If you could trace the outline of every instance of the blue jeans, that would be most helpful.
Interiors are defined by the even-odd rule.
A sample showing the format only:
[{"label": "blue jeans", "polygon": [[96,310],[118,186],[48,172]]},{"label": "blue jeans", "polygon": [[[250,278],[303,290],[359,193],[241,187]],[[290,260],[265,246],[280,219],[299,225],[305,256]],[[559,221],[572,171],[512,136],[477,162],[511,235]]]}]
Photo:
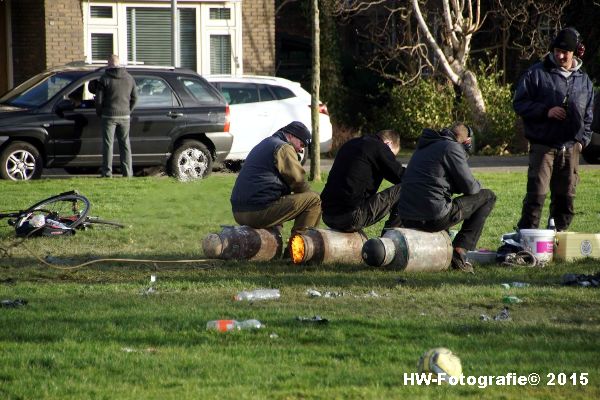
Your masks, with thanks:
[{"label": "blue jeans", "polygon": [[119,144],[119,149],[121,169],[123,177],[129,177],[133,176],[132,167],[132,158],[129,138],[130,122],[130,118],[116,117],[108,117],[102,116],[102,133],[103,137],[102,162],[101,175],[105,177],[112,177],[113,146],[115,133]]}]

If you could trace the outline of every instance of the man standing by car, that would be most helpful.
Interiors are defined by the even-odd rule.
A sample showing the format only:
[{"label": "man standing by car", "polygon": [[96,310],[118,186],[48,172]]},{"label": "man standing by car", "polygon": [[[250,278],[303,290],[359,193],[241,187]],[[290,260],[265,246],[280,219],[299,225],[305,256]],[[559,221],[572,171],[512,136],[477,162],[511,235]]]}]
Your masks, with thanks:
[{"label": "man standing by car", "polygon": [[513,101],[513,106],[517,114],[521,116],[524,122],[525,134],[530,144],[527,192],[524,198],[521,216],[517,229],[538,229],[542,211],[548,189],[551,191],[551,197],[549,217],[554,219],[556,229],[560,231],[568,229],[574,215],[574,199],[578,177],[579,156],[583,148],[588,145],[591,139],[591,125],[593,117],[593,91],[591,79],[581,70],[584,47],[580,42],[579,34],[574,28],[567,28],[560,31],[552,43],[550,53],[540,62],[531,67],[522,77],[517,87]]},{"label": "man standing by car", "polygon": [[123,177],[132,177],[132,158],[129,138],[130,122],[130,115],[137,100],[137,89],[133,78],[120,63],[118,55],[110,55],[107,68],[99,80],[96,91],[96,114],[102,118],[102,129],[103,143],[101,176],[106,177],[112,177],[113,144],[115,133],[119,143],[120,163]]},{"label": "man standing by car", "polygon": [[[403,187],[398,204],[403,227],[430,232],[437,232],[445,230],[463,221],[461,228],[453,241],[452,267],[468,272],[472,272],[472,267],[466,260],[467,250],[474,250],[481,235],[485,221],[495,205],[496,197],[490,189],[482,189],[480,184],[473,176],[467,162],[468,154],[471,148],[472,130],[462,123],[457,122],[450,127],[437,131],[425,128],[417,143],[417,148],[410,160],[403,178]],[[463,194],[453,199],[453,194]]]},{"label": "man standing by car", "polygon": [[269,228],[293,219],[292,235],[307,228],[317,226],[321,216],[321,202],[318,194],[310,190],[310,186],[305,181],[305,172],[298,158],[298,154],[311,143],[311,135],[306,126],[298,121],[294,121],[263,140],[252,149],[247,157],[237,178],[231,196],[231,201],[234,218],[238,224],[250,226],[254,228]]},{"label": "man standing by car", "polygon": [[[400,134],[392,130],[384,130],[374,134],[352,139],[341,146],[336,156],[321,197],[323,212],[323,221],[331,228],[346,232],[356,232],[379,221],[392,212],[385,226],[397,226],[399,223],[396,204],[400,194],[400,184],[404,170],[402,164],[395,158],[400,149]],[[379,187],[384,179],[389,180],[394,186],[377,193]]]}]

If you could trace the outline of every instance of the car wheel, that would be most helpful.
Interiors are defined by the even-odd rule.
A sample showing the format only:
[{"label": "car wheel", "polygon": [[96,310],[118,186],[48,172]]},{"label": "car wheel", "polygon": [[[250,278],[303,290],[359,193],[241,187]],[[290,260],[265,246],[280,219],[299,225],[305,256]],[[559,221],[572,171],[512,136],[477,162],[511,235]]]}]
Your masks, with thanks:
[{"label": "car wheel", "polygon": [[187,181],[201,179],[209,175],[212,171],[213,158],[210,152],[205,145],[198,141],[194,140],[184,140],[174,152],[171,157],[169,165],[169,174],[181,181]]},{"label": "car wheel", "polygon": [[0,156],[0,177],[4,179],[15,180],[13,181],[36,179],[40,178],[42,171],[42,159],[37,148],[30,143],[17,141],[10,144],[3,150]]}]

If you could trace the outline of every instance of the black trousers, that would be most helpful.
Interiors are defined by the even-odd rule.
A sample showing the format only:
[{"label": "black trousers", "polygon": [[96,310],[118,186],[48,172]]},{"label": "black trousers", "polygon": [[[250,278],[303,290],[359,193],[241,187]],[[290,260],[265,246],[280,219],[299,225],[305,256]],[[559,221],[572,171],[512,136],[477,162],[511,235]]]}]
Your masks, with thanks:
[{"label": "black trousers", "polygon": [[397,184],[374,195],[363,202],[360,206],[348,213],[337,215],[331,215],[324,212],[322,216],[323,222],[328,226],[333,229],[345,232],[355,232],[374,224],[383,219],[386,215],[391,214],[386,222],[384,229],[389,227],[400,226],[397,203],[399,199],[401,184]]},{"label": "black trousers", "polygon": [[428,232],[437,232],[448,229],[464,220],[460,230],[453,241],[453,246],[463,248],[469,250],[474,250],[481,235],[485,221],[495,205],[496,199],[495,193],[488,189],[481,189],[477,194],[461,196],[452,200],[452,204],[450,212],[445,216],[436,220],[427,220],[421,221],[404,219],[402,222],[402,227],[420,230]]},{"label": "black trousers", "polygon": [[556,229],[560,231],[567,230],[573,220],[574,212],[574,201],[577,185],[579,181],[578,169],[579,163],[579,152],[577,146],[566,149],[557,149],[547,146],[533,143],[530,148],[527,187],[527,192],[524,198],[521,218],[517,225],[519,229],[535,229],[539,227],[541,216],[548,189],[551,193],[549,214],[555,221]]}]

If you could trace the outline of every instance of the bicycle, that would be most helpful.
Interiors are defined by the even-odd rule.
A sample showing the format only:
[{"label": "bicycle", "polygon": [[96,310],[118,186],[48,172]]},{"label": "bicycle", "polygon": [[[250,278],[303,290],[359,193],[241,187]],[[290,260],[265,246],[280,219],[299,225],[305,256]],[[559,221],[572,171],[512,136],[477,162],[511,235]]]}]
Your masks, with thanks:
[{"label": "bicycle", "polygon": [[69,191],[48,198],[38,202],[25,210],[4,213],[0,213],[0,219],[9,218],[8,224],[15,227],[18,236],[29,236],[33,233],[41,230],[42,234],[56,235],[68,232],[72,234],[75,229],[86,229],[92,227],[96,224],[101,225],[107,225],[122,228],[126,225],[113,221],[106,220],[88,215],[90,208],[90,202],[87,198],[76,191]]}]

